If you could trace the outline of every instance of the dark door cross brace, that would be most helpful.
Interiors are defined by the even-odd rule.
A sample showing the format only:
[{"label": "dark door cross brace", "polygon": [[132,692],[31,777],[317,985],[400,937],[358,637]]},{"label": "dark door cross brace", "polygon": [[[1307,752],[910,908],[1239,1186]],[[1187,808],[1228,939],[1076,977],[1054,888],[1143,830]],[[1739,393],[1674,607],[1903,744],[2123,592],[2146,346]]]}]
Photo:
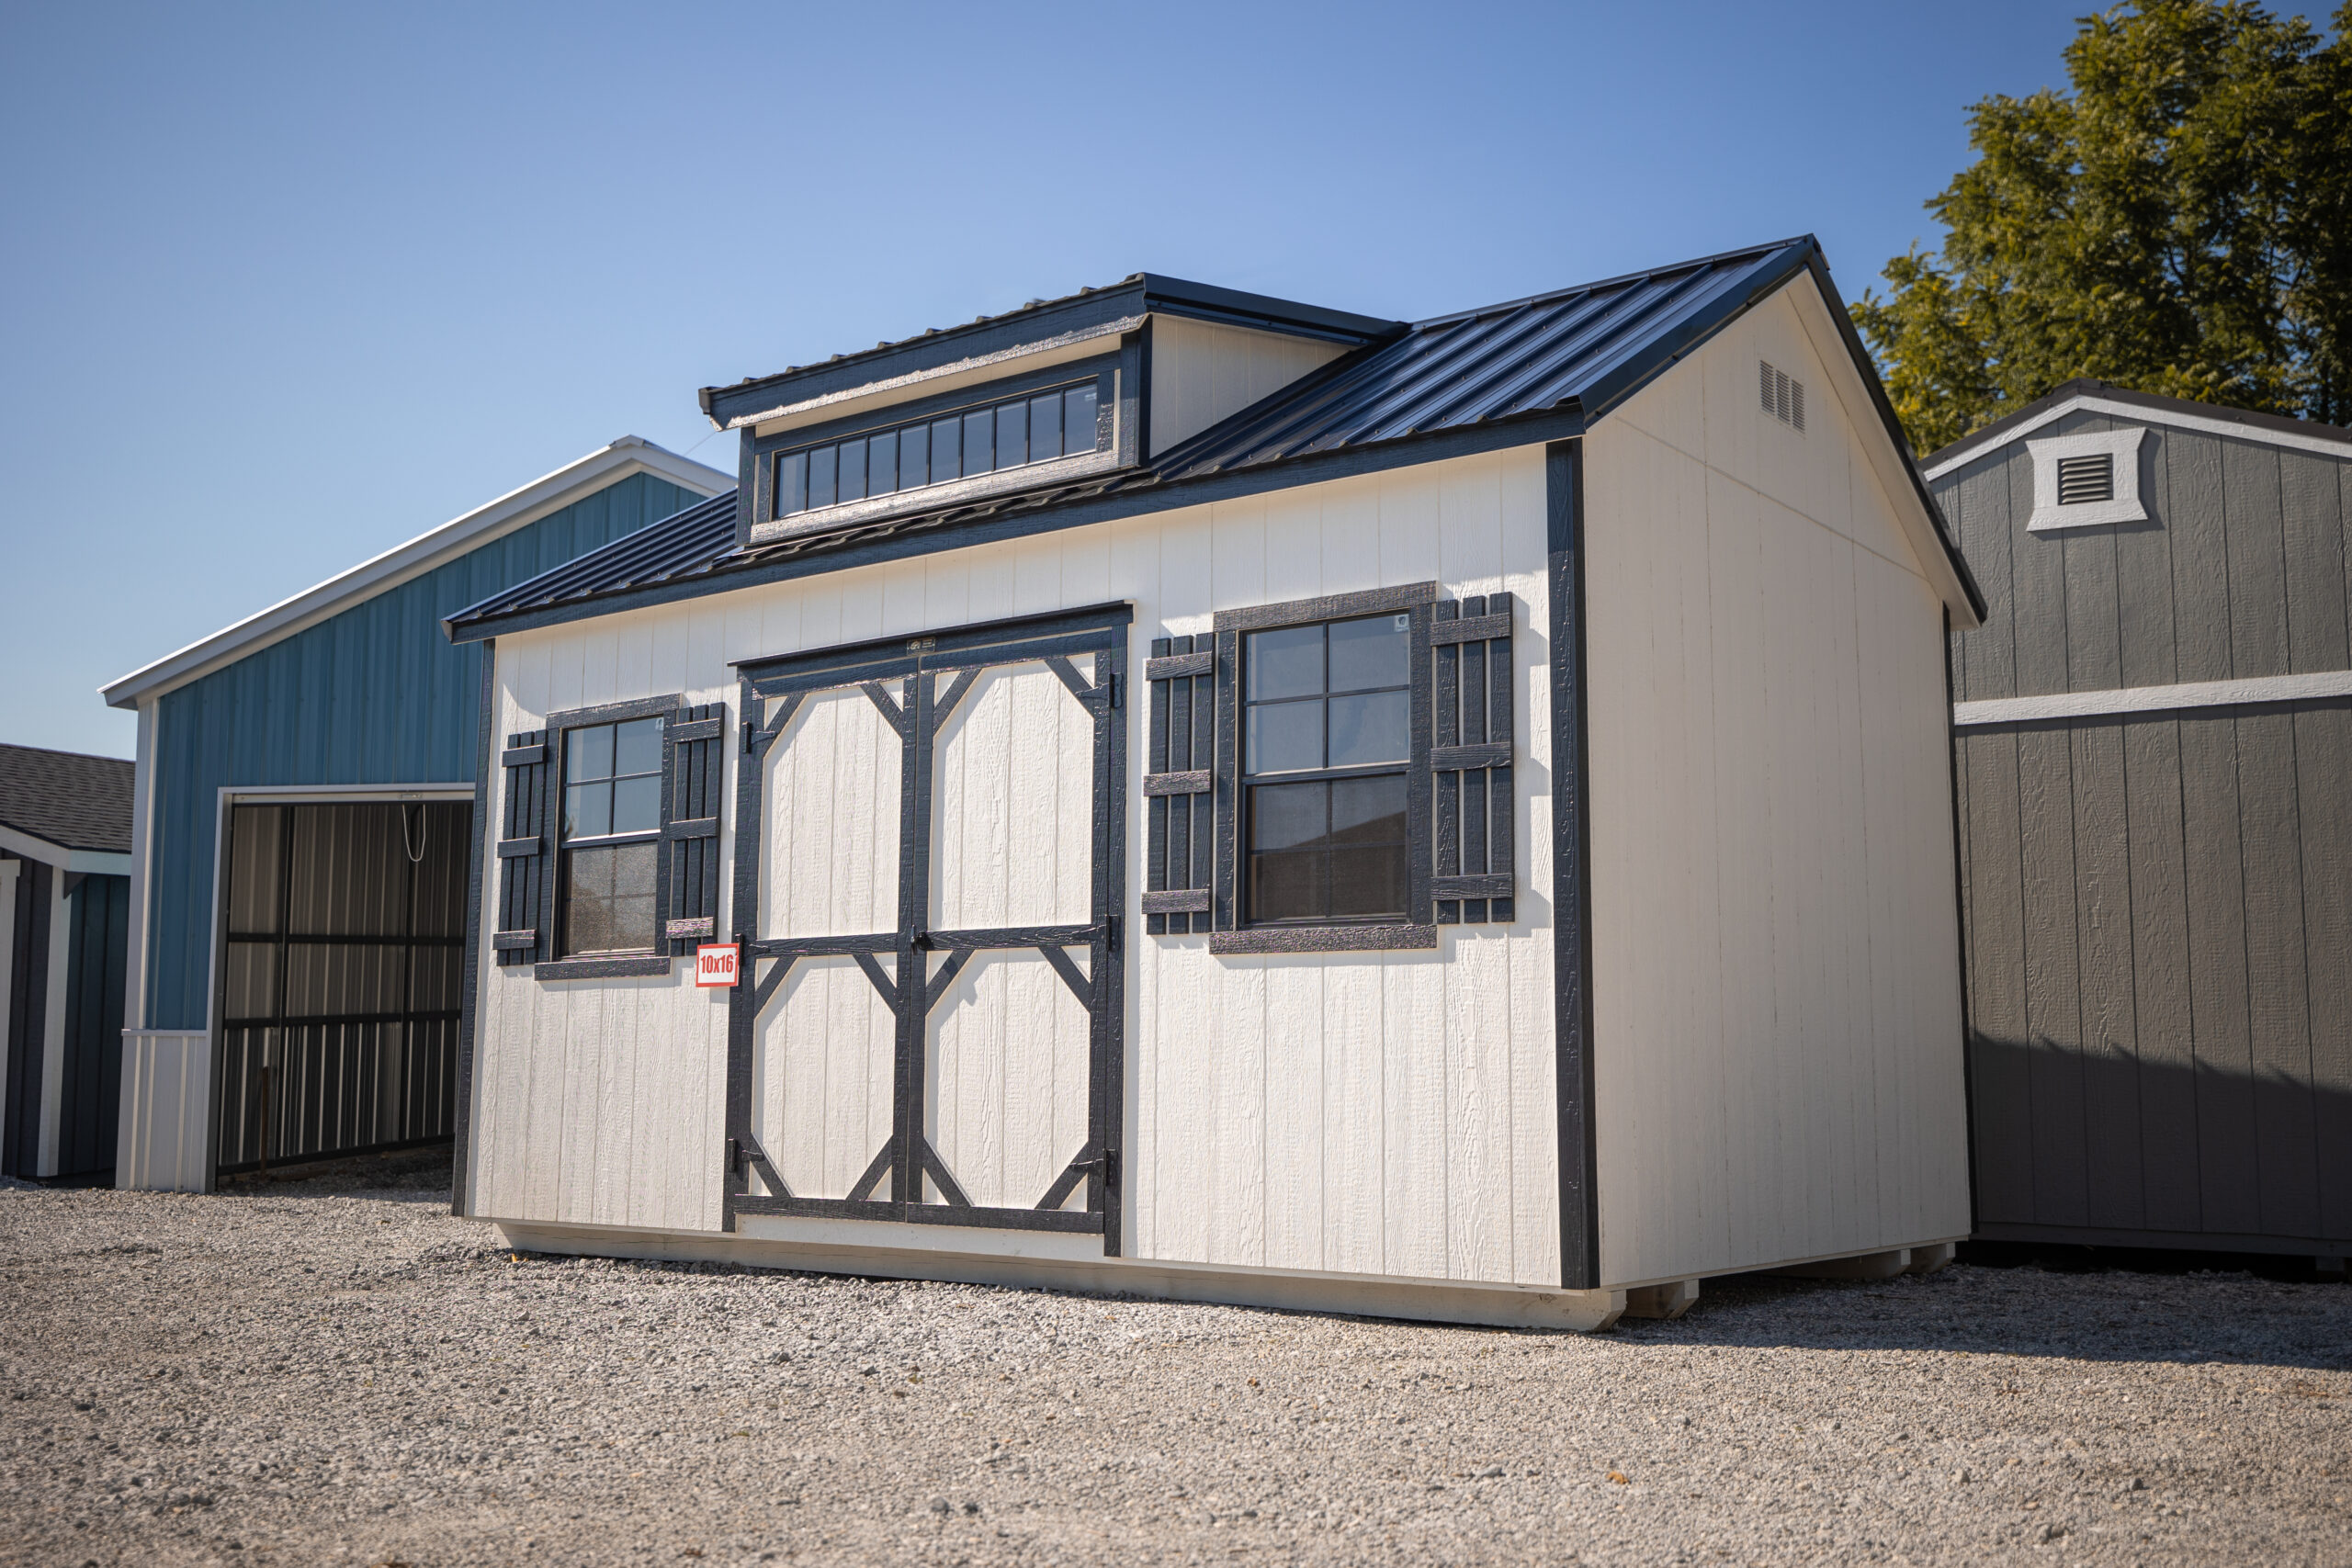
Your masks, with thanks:
[{"label": "dark door cross brace", "polygon": [[[1102,1233],[1106,1256],[1121,1249],[1116,1156],[1122,1122],[1124,974],[1116,914],[1123,899],[1125,733],[1117,698],[1131,611],[1123,606],[956,631],[906,642],[750,662],[741,667],[745,761],[739,770],[734,917],[748,983],[730,993],[727,1225],[739,1214],[759,1213]],[[989,668],[1042,661],[1092,718],[1090,919],[1082,923],[937,931],[929,926],[935,750],[944,726]],[[977,953],[1014,949],[1035,950],[1088,1011],[1088,1134],[1084,1145],[1032,1209],[976,1205],[928,1137],[929,1021]],[[813,692],[855,688],[872,703],[901,744],[899,930],[831,937],[756,938],[767,755]],[[795,1196],[752,1130],[751,1091],[756,1023],[799,957],[853,957],[894,1013],[893,1129],[843,1199]],[[1073,656],[1093,654],[1095,679],[1080,674]],[[1082,1181],[1087,1190],[1083,1210],[1063,1209]],[[755,1169],[766,1192],[751,1194],[746,1178]],[[1087,949],[1083,970],[1068,950]],[[941,1201],[924,1197],[926,1179]],[[888,1179],[890,1197],[875,1198]]]}]

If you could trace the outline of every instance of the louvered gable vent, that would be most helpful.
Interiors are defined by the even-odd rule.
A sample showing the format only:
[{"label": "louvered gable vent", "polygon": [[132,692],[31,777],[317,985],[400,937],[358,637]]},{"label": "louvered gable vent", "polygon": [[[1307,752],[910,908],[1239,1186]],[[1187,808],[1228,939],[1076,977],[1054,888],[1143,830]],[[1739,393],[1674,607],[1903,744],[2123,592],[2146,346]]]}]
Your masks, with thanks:
[{"label": "louvered gable vent", "polygon": [[1762,411],[1801,433],[1805,429],[1804,385],[1768,363],[1759,361],[1759,400]]},{"label": "louvered gable vent", "polygon": [[2114,457],[2110,452],[2089,455],[2061,457],[2057,463],[2058,500],[2061,506],[2109,502],[2115,499]]}]

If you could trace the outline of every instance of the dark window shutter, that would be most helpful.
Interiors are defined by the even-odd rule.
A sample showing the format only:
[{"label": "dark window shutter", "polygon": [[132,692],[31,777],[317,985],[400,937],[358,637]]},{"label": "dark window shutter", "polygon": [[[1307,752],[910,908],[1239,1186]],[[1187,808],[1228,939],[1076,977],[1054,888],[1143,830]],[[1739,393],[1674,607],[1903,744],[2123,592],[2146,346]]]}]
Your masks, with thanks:
[{"label": "dark window shutter", "polygon": [[724,704],[685,707],[665,729],[670,752],[664,829],[663,952],[670,955],[691,954],[698,943],[715,940],[719,880],[718,850],[719,792],[723,769],[722,737],[727,720]]},{"label": "dark window shutter", "polygon": [[551,955],[548,940],[551,913],[542,908],[545,858],[552,850],[548,791],[552,761],[546,730],[510,735],[501,757],[504,780],[504,829],[497,849],[501,868],[499,916],[492,942],[496,964],[508,966],[533,963]]},{"label": "dark window shutter", "polygon": [[1154,638],[1146,669],[1149,695],[1149,745],[1144,786],[1147,818],[1147,878],[1142,905],[1148,934],[1186,934],[1210,931],[1216,706],[1214,637]]},{"label": "dark window shutter", "polygon": [[1498,594],[1437,603],[1431,630],[1433,673],[1432,793],[1433,839],[1431,894],[1437,924],[1509,922],[1514,919],[1512,806],[1511,597]]}]

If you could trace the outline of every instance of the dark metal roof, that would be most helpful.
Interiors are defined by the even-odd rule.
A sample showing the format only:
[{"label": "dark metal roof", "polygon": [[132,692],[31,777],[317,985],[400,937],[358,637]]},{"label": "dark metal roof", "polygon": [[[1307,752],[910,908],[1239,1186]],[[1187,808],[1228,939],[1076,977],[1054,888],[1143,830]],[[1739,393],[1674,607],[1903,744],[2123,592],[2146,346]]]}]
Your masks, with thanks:
[{"label": "dark metal roof", "polygon": [[0,743],[0,824],[64,849],[126,854],[130,852],[134,763],[125,760]]},{"label": "dark metal roof", "polygon": [[[797,556],[840,551],[902,536],[1133,496],[1140,508],[1186,505],[1216,479],[1360,453],[1377,465],[1374,449],[1494,430],[1493,445],[1509,445],[1514,423],[1599,419],[1753,304],[1811,267],[1836,302],[1815,241],[1801,237],[1414,323],[1390,337],[1357,348],[1140,466],[1073,484],[1001,495],[736,551],[732,497],[720,497],[449,617],[448,629],[486,636],[500,620],[704,580],[717,592],[741,574],[757,575]],[[1972,601],[1982,598],[1946,534],[1946,548]],[[1879,386],[1860,341],[1848,328],[1849,344],[1873,390]],[[1908,467],[1907,448],[1881,392],[1881,416]],[[1942,535],[1942,517],[1913,468],[1918,497]]]}]

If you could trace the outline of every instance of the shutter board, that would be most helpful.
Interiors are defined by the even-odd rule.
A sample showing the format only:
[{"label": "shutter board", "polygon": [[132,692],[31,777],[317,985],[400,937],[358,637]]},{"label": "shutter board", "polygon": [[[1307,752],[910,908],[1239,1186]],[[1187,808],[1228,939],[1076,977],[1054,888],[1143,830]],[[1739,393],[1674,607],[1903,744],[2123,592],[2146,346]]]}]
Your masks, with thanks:
[{"label": "shutter board", "polygon": [[690,954],[697,944],[715,936],[720,873],[718,823],[726,738],[726,705],[722,703],[681,708],[665,731],[669,755],[669,791],[664,830],[665,876],[662,933],[668,955]]},{"label": "shutter board", "polygon": [[545,955],[548,914],[541,908],[548,822],[548,776],[549,764],[545,730],[509,735],[501,758],[504,777],[503,834],[497,847],[502,872],[498,920],[492,942],[495,963],[503,967],[534,963]]},{"label": "shutter board", "polygon": [[1212,930],[1209,896],[1212,805],[1214,800],[1215,637],[1204,636],[1154,638],[1144,668],[1149,689],[1149,728],[1144,791],[1146,798],[1146,882],[1143,905],[1147,934],[1182,935]]},{"label": "shutter board", "polygon": [[1434,606],[1431,642],[1433,671],[1432,797],[1432,899],[1436,924],[1508,922],[1515,918],[1512,771],[1514,733],[1510,688],[1510,640],[1515,602],[1507,593],[1440,602]]}]

